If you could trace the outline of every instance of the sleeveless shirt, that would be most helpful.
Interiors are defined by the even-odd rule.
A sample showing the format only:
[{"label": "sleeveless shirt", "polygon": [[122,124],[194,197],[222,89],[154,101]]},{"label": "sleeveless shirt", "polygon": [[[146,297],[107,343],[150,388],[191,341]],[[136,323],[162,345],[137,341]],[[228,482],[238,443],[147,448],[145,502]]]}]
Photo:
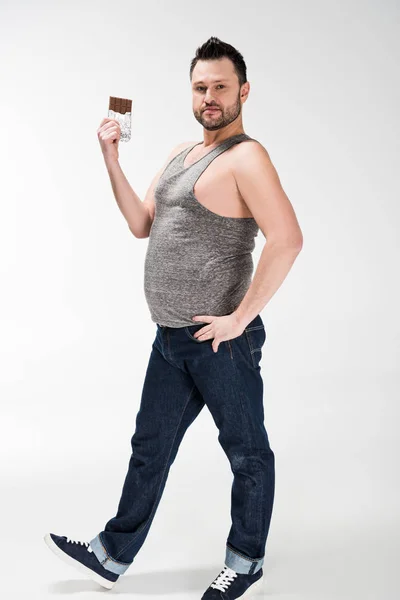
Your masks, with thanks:
[{"label": "sleeveless shirt", "polygon": [[246,134],[238,134],[226,139],[201,158],[187,167],[183,166],[184,160],[191,149],[202,142],[190,146],[179,153],[169,162],[160,177],[154,192],[155,212],[144,263],[144,292],[153,322],[170,327],[182,327],[203,322],[191,320],[194,315],[224,316],[233,312],[241,302],[251,282],[253,270],[252,254],[259,228],[253,217],[228,217],[219,215],[204,206],[196,199],[193,189],[196,181],[212,161],[223,152],[235,144],[253,139]]}]

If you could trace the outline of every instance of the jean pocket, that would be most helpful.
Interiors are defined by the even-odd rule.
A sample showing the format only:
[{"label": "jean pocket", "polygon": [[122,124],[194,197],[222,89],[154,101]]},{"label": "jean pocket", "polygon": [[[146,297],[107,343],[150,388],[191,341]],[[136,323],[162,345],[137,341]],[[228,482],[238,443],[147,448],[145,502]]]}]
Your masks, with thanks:
[{"label": "jean pocket", "polygon": [[210,341],[208,340],[201,340],[194,337],[193,334],[206,325],[206,324],[201,323],[203,324],[197,324],[185,327],[185,332],[190,339],[197,343],[202,343],[205,341]]},{"label": "jean pocket", "polygon": [[266,340],[266,333],[264,325],[258,325],[245,328],[244,333],[246,340],[248,349],[253,367],[257,369],[260,368],[260,362],[262,355],[262,349]]}]

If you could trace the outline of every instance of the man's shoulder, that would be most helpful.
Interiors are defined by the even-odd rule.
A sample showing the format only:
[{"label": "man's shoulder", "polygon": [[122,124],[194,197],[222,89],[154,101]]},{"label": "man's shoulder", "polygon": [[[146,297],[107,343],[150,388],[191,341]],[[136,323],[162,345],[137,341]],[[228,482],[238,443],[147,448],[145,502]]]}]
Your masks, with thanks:
[{"label": "man's shoulder", "polygon": [[235,154],[240,154],[241,156],[258,154],[268,154],[267,150],[262,143],[255,139],[252,138],[243,140],[240,144],[235,144],[236,151]]},{"label": "man's shoulder", "polygon": [[251,164],[258,165],[271,163],[271,159],[269,153],[262,143],[254,139],[247,139],[249,140],[244,140],[240,143],[234,145],[234,152],[232,155],[233,166],[236,166],[240,169],[247,167]]}]

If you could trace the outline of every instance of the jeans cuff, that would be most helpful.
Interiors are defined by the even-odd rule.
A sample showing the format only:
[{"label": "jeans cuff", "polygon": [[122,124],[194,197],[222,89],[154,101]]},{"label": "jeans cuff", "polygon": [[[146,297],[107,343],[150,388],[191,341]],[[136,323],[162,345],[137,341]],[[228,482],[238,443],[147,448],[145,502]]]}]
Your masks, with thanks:
[{"label": "jeans cuff", "polygon": [[246,556],[233,549],[227,544],[226,547],[225,565],[229,567],[238,573],[245,574],[252,574],[260,570],[263,565],[264,561],[264,557],[253,559]]},{"label": "jeans cuff", "polygon": [[93,552],[103,567],[107,570],[119,575],[124,573],[129,567],[133,563],[125,563],[117,561],[111,557],[106,550],[104,545],[100,538],[100,534],[98,534],[89,542]]}]

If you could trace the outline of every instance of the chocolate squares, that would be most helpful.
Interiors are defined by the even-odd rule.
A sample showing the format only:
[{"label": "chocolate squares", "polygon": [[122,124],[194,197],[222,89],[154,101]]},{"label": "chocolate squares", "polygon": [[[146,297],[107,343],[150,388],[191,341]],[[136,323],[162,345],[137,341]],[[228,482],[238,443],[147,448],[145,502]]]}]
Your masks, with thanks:
[{"label": "chocolate squares", "polygon": [[124,114],[128,112],[131,112],[132,104],[132,100],[123,98],[109,96],[109,110],[112,110],[121,114]]},{"label": "chocolate squares", "polygon": [[129,141],[131,137],[131,128],[132,106],[132,100],[130,99],[116,97],[110,96],[109,99],[108,118],[109,117],[115,120],[120,124],[121,132],[120,141],[125,142]]}]

